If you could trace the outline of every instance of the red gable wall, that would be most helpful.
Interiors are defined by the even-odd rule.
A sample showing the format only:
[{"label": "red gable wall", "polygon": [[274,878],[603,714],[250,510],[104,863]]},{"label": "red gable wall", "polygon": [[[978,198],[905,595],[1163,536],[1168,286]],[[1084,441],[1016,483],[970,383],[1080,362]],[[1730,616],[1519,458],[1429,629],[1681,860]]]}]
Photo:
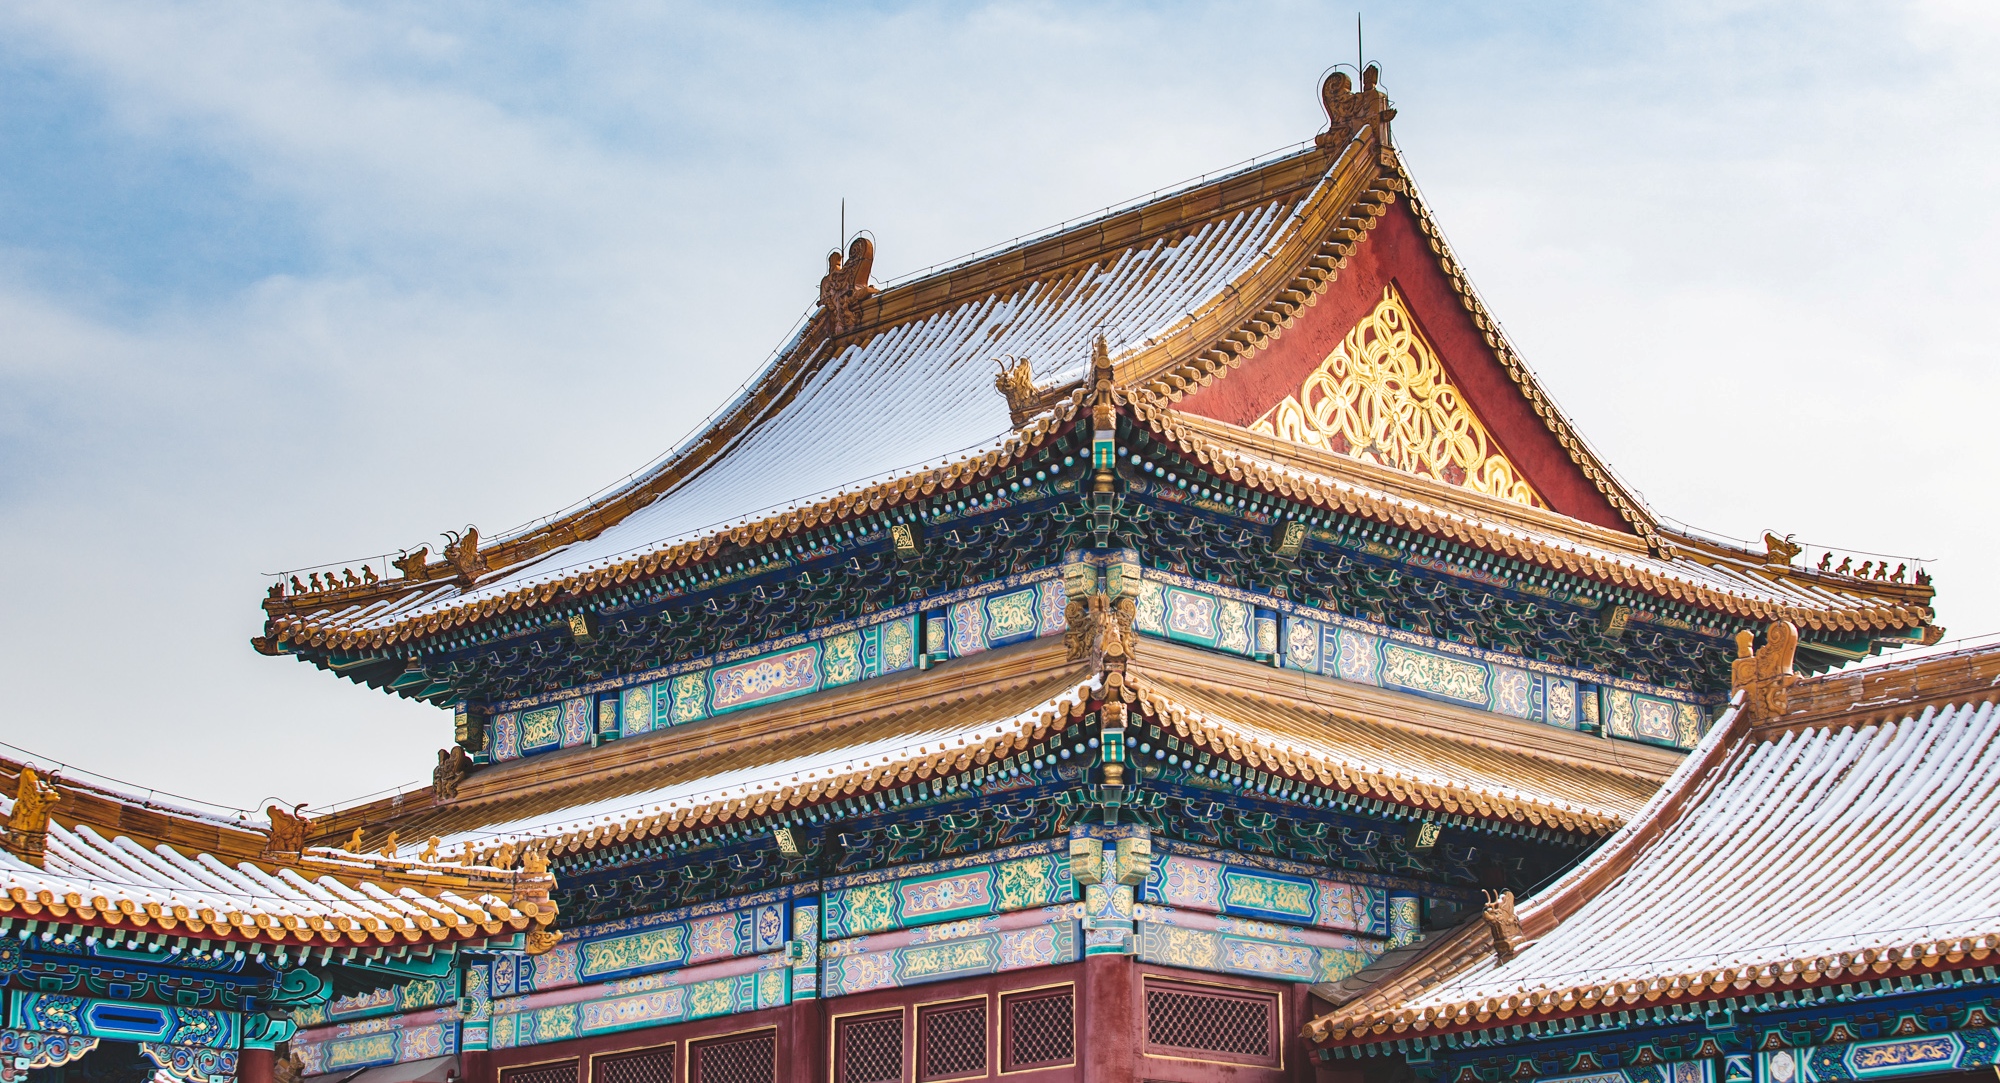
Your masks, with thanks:
[{"label": "red gable wall", "polygon": [[1297,395],[1305,378],[1337,347],[1356,322],[1373,310],[1393,281],[1467,403],[1514,466],[1554,510],[1573,518],[1629,533],[1631,528],[1570,458],[1512,380],[1455,292],[1405,201],[1398,201],[1359,245],[1334,284],[1267,348],[1240,368],[1182,400],[1180,410],[1239,425],[1249,425],[1289,395]]}]

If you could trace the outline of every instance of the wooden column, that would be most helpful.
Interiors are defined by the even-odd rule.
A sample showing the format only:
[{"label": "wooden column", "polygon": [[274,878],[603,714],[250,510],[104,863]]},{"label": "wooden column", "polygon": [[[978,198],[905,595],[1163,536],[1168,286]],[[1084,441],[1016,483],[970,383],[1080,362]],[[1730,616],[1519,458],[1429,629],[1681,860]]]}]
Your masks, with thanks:
[{"label": "wooden column", "polygon": [[246,1047],[239,1051],[237,1078],[238,1083],[273,1083],[274,1059],[274,1050],[269,1048]]},{"label": "wooden column", "polygon": [[1081,1077],[1091,1083],[1139,1083],[1140,1020],[1136,1007],[1136,968],[1132,957],[1123,955],[1098,955],[1085,958],[1078,1005]]},{"label": "wooden column", "polygon": [[[827,1016],[822,999],[800,1000],[781,1010],[784,1022],[780,1027],[778,1079],[787,1083],[817,1083],[828,1078]],[[687,1078],[686,1072],[692,1069],[683,1069],[682,1078]]]}]

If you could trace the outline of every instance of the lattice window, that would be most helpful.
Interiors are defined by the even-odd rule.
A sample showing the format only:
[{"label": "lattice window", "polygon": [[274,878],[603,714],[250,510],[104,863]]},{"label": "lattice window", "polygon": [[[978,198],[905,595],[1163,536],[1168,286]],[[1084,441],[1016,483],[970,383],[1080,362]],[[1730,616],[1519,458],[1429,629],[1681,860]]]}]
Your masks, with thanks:
[{"label": "lattice window", "polygon": [[500,1083],[579,1083],[579,1060],[572,1058],[557,1062],[502,1068],[499,1073]]},{"label": "lattice window", "polygon": [[591,1083],[675,1083],[675,1046],[670,1045],[662,1047],[596,1057],[591,1062]]},{"label": "lattice window", "polygon": [[984,999],[974,1001],[928,1006],[918,1010],[918,1063],[920,1083],[969,1077],[984,1077],[987,1073],[987,1006]]},{"label": "lattice window", "polygon": [[891,1013],[841,1019],[837,1024],[834,1055],[837,1083],[899,1083],[903,1079],[904,1047],[903,1015],[900,1009]]},{"label": "lattice window", "polygon": [[1002,1028],[1003,1071],[1073,1063],[1075,1054],[1074,1011],[1074,986],[1004,995],[1001,1008]]},{"label": "lattice window", "polygon": [[689,1043],[690,1083],[775,1083],[775,1031],[764,1031],[759,1033]]},{"label": "lattice window", "polygon": [[1145,983],[1145,1030],[1148,1047],[1173,1055],[1206,1054],[1204,1058],[1271,1065],[1278,1064],[1278,997],[1274,994],[1245,989],[1186,985],[1149,979]]}]

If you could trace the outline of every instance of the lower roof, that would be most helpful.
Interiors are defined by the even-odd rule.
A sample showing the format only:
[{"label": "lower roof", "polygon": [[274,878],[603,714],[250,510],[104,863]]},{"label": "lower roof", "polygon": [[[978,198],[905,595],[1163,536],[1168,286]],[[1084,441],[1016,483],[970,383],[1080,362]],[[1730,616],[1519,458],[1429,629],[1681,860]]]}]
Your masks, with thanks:
[{"label": "lower roof", "polygon": [[670,833],[956,773],[1024,749],[1083,714],[1090,702],[1116,695],[1199,745],[1321,785],[1405,804],[1590,834],[1607,834],[1634,812],[1680,760],[1677,754],[1466,710],[1168,644],[1140,641],[1124,674],[1101,678],[1069,658],[1062,638],[1049,637],[918,671],[620,741],[608,748],[557,753],[479,770],[463,782],[453,800],[381,802],[319,821],[317,830],[337,835],[359,828],[371,839],[395,830],[404,840],[437,837],[448,852],[470,844],[482,853],[527,843],[559,854]]},{"label": "lower roof", "polygon": [[1681,757],[1665,750],[1608,748],[1611,742],[1531,722],[1517,722],[1431,704],[1395,704],[1396,694],[1366,698],[1330,679],[1260,666],[1269,683],[1254,687],[1182,672],[1142,669],[1135,681],[1147,712],[1186,736],[1282,766],[1297,765],[1346,789],[1402,803],[1490,819],[1506,819],[1587,834],[1609,834],[1639,810]]},{"label": "lower roof", "polygon": [[419,947],[537,931],[554,922],[557,907],[547,898],[554,881],[545,874],[369,857],[331,850],[269,855],[256,861],[185,850],[170,844],[50,820],[40,866],[0,850],[0,916],[246,944],[288,944],[312,947]]},{"label": "lower roof", "polygon": [[1318,1039],[1372,1041],[1677,999],[1699,1000],[1757,990],[1838,982],[1994,957],[2000,946],[2000,649],[1990,648],[1823,677],[1795,687],[1786,713],[1753,724],[1739,706],[1726,715],[1649,808],[1598,854],[1522,907],[1518,915],[1528,941],[1509,959],[1464,945],[1490,936],[1482,922],[1448,938],[1404,974],[1308,1026]]}]

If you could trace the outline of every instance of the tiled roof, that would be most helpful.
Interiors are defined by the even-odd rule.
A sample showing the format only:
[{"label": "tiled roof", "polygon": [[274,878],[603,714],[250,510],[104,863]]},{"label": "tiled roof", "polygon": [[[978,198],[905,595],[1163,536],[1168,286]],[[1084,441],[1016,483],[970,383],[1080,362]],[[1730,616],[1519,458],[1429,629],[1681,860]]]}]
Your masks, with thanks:
[{"label": "tiled roof", "polygon": [[1126,677],[1146,713],[1194,744],[1356,794],[1416,807],[1507,820],[1587,834],[1609,834],[1639,810],[1680,758],[1660,750],[1610,747],[1610,742],[1537,723],[1517,721],[1421,701],[1421,708],[1394,693],[1378,695],[1334,680],[1245,662],[1224,663],[1186,648],[1142,642]]},{"label": "tiled roof", "polygon": [[853,494],[879,510],[887,491],[948,489],[1017,455],[1023,442],[994,383],[996,358],[1026,358],[1045,389],[1074,384],[1089,372],[1093,341],[1101,334],[1114,355],[1140,349],[1235,295],[1236,281],[1277,257],[1305,204],[1326,191],[1334,158],[1313,149],[888,290],[863,303],[861,326],[833,339],[808,328],[715,423],[630,486],[558,521],[481,547],[490,572],[472,587],[390,580],[372,587],[272,599],[279,609],[317,628],[369,631],[455,624],[458,612],[516,608],[557,585],[596,578],[612,568],[670,566],[713,553],[726,534],[759,539],[855,514]]},{"label": "tiled roof", "polygon": [[1364,1042],[1654,1005],[1840,982],[1991,961],[2000,946],[2000,652],[1989,648],[1822,677],[1796,686],[1785,714],[1755,719],[1740,700],[1641,815],[1587,862],[1518,910],[1526,944],[1502,961],[1482,921],[1449,936],[1406,971],[1307,1027],[1317,1040]]},{"label": "tiled roof", "polygon": [[1676,754],[1456,709],[1170,645],[1141,641],[1125,673],[1094,677],[1066,660],[1063,641],[1053,637],[955,662],[951,671],[912,674],[622,741],[590,756],[556,754],[476,772],[452,803],[399,812],[378,805],[328,828],[363,827],[373,837],[392,827],[405,838],[440,837],[447,848],[535,845],[557,855],[736,820],[953,773],[1022,750],[1083,713],[1088,702],[1115,693],[1199,745],[1361,796],[1585,833],[1609,833],[1638,807],[1679,760]]},{"label": "tiled roof", "polygon": [[[223,854],[111,830],[102,831],[67,814],[117,801],[107,790],[56,783],[61,799],[49,824],[40,867],[0,850],[0,915],[246,943],[341,947],[416,946],[472,940],[543,930],[555,920],[557,906],[548,898],[554,879],[542,873],[356,854],[330,848],[246,856],[263,834],[152,804],[129,817],[172,836],[177,818],[191,820],[193,833],[224,831]],[[0,815],[14,812],[13,799],[0,799]],[[0,765],[19,779],[19,764]]]},{"label": "tiled roof", "polygon": [[1877,582],[1763,562],[1762,555],[1662,533],[1669,545],[1657,552],[1637,539],[1526,506],[1503,501],[1168,408],[1160,398],[1143,392],[1121,392],[1137,416],[1168,442],[1221,476],[1269,492],[1393,524],[1510,557],[1757,621],[1787,619],[1802,627],[1857,632],[1921,628],[1930,618],[1928,587]]},{"label": "tiled roof", "polygon": [[437,836],[452,850],[470,841],[486,854],[511,841],[559,853],[760,815],[778,809],[908,782],[1013,754],[1081,712],[1095,683],[1053,638],[966,658],[946,671],[914,671],[619,741],[598,749],[545,755],[479,770],[466,779],[450,803],[377,803],[323,821],[322,830],[334,833],[360,828],[370,840],[393,828],[406,840]]},{"label": "tiled roof", "polygon": [[[454,576],[273,596],[260,649],[368,650],[407,642],[708,560],[730,543],[748,546],[907,505],[991,475],[1068,430],[1077,418],[1093,337],[1102,332],[1116,366],[1116,384],[1150,425],[1231,449],[1234,472],[1268,454],[1246,431],[1197,421],[1168,405],[1245,362],[1324,288],[1395,200],[1409,200],[1447,277],[1512,381],[1573,463],[1638,534],[1631,537],[1552,514],[1519,531],[1514,506],[1438,485],[1409,500],[1406,486],[1351,458],[1326,456],[1304,469],[1314,501],[1390,522],[1417,521],[1470,544],[1760,621],[1782,617],[1823,632],[1915,631],[1929,621],[1930,588],[1763,566],[1762,555],[1673,535],[1618,482],[1546,396],[1484,309],[1425,210],[1396,153],[1367,134],[1336,153],[1310,150],[886,290],[862,303],[857,327],[834,336],[816,319],[715,423],[628,486],[553,521],[478,548],[487,571],[469,585]],[[1018,431],[993,383],[994,358],[1027,357],[1054,410]],[[1283,464],[1302,458],[1290,446],[1275,453]]]}]

